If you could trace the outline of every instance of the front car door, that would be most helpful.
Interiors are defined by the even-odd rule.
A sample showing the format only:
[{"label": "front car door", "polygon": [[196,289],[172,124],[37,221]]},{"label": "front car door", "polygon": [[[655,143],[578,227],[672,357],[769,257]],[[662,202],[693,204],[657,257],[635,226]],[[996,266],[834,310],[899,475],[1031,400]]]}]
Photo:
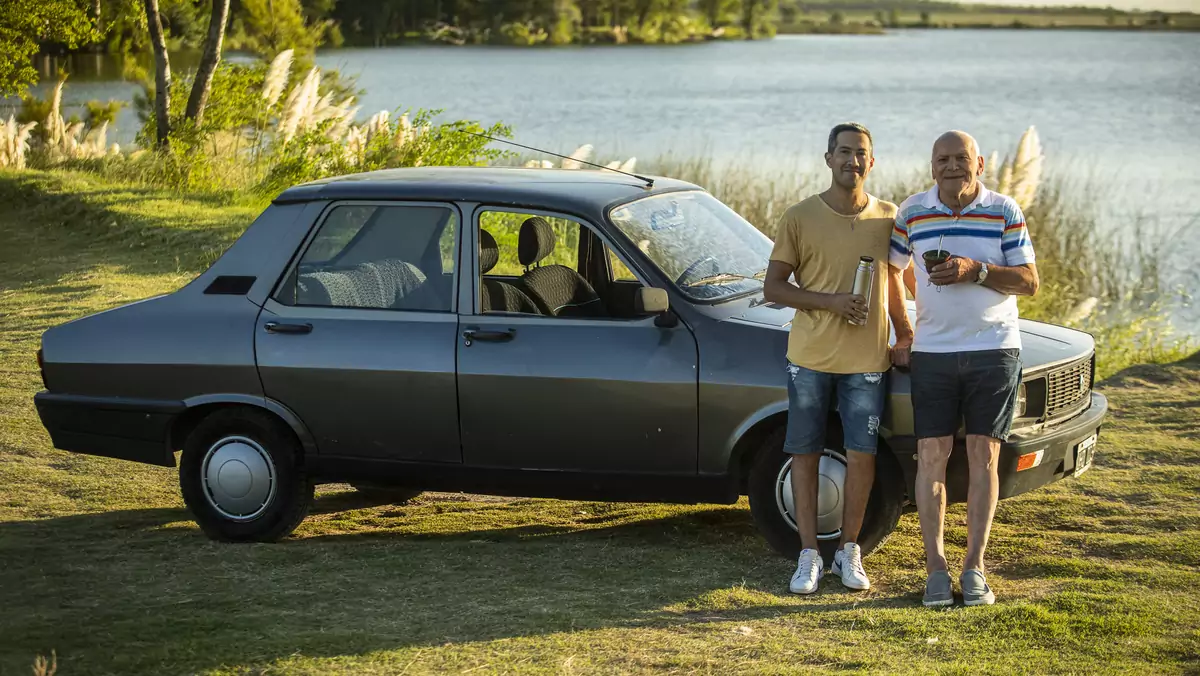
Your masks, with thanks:
[{"label": "front car door", "polygon": [[455,347],[458,335],[454,296],[462,218],[453,204],[397,202],[340,202],[329,205],[285,277],[265,305],[256,328],[257,361],[266,395],[293,409],[310,429],[321,455],[382,460],[412,460],[432,462],[460,462],[455,373]]},{"label": "front car door", "polygon": [[[601,255],[604,261],[614,260],[596,229],[575,219],[547,213],[538,214],[496,207],[477,207],[470,255],[463,254],[473,279],[473,307],[463,308],[457,349],[463,461],[466,465],[526,469],[694,475],[697,470],[697,347],[691,331],[682,323],[666,328],[656,326],[654,317],[614,316],[613,308],[628,305],[605,298],[572,317],[561,303],[534,303],[550,310],[516,311],[517,306],[483,309],[480,297],[481,282],[498,283],[535,295],[522,281],[528,276],[517,255],[521,227],[535,215],[550,221],[556,236],[552,252],[530,267],[560,265],[584,277]],[[479,269],[480,241],[494,242],[498,250],[485,256],[487,270]]]}]

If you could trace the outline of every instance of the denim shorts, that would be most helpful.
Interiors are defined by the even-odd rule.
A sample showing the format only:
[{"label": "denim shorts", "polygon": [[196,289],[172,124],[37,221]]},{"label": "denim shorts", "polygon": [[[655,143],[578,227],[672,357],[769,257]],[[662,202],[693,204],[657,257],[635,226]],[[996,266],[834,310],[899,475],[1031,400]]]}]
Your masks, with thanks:
[{"label": "denim shorts", "polygon": [[874,454],[877,447],[878,428],[884,408],[887,373],[834,374],[815,371],[789,363],[787,367],[788,377],[789,409],[784,451],[793,454],[821,453],[826,447],[826,424],[830,414],[831,399],[836,389],[837,405],[842,424],[845,450]]},{"label": "denim shorts", "polygon": [[948,353],[912,352],[910,368],[915,434],[918,438],[935,438],[955,435],[962,423],[967,434],[991,437],[1004,441],[1009,435],[1022,372],[1019,348]]}]

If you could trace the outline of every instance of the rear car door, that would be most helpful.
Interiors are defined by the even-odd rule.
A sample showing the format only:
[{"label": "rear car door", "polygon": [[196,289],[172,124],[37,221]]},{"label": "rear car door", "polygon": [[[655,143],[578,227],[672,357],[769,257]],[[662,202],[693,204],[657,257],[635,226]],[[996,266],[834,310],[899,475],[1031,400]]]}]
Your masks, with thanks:
[{"label": "rear car door", "polygon": [[454,290],[462,218],[454,204],[403,202],[340,202],[330,204],[261,314],[256,327],[257,364],[266,395],[293,409],[310,429],[322,456],[460,463],[455,367],[457,332]]},{"label": "rear car door", "polygon": [[[543,301],[532,287],[527,270],[556,268],[558,282],[588,275],[598,261],[605,270],[611,255],[595,228],[568,217],[547,213],[535,214],[497,207],[478,209],[473,230],[476,242],[463,260],[471,264],[473,307],[463,308],[458,343],[459,400],[464,463],[468,465],[526,469],[693,475],[697,472],[697,347],[691,331],[682,323],[660,328],[653,317],[639,317],[619,309],[628,305],[608,296],[590,303],[584,294],[576,294],[571,303]],[[551,223],[556,236],[553,252],[528,267],[518,260],[518,246],[525,251],[527,244],[520,228],[537,214]],[[495,308],[497,296],[516,297],[532,296],[536,310],[519,301]],[[485,256],[485,269],[480,269],[480,242],[499,248]],[[482,307],[480,287],[490,285],[490,309]],[[511,286],[519,292],[498,293],[496,284]]]}]

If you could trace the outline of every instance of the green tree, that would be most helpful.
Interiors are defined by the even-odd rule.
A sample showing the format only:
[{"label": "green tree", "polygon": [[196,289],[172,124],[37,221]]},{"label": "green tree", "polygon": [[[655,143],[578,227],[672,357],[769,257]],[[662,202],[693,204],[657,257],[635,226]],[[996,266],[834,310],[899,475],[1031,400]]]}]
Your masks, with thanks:
[{"label": "green tree", "polygon": [[567,45],[575,41],[579,33],[582,20],[580,9],[574,0],[555,0],[555,20],[550,35],[550,43],[558,45]]},{"label": "green tree", "polygon": [[101,37],[92,15],[93,8],[88,0],[1,0],[0,5],[0,94],[7,95],[20,94],[37,81],[37,73],[31,61],[43,43],[58,43],[72,49],[97,41]]},{"label": "green tree", "polygon": [[298,56],[311,56],[322,43],[331,24],[328,20],[321,20],[310,24],[299,0],[243,0],[239,20],[239,46],[270,58],[286,49],[294,49]]}]

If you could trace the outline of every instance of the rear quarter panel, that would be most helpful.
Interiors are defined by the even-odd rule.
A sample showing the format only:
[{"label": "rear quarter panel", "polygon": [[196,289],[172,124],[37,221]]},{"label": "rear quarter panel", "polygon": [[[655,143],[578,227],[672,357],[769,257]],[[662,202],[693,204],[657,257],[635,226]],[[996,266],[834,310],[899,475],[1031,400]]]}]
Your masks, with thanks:
[{"label": "rear quarter panel", "polygon": [[[303,219],[320,210],[320,205],[299,204],[268,207],[210,268],[178,291],[91,315],[46,330],[42,339],[47,383],[51,393],[179,401],[221,393],[263,396],[255,364],[254,329],[260,306],[308,230]],[[249,276],[255,278],[247,293],[236,295],[205,294],[205,290],[218,276]]]}]

